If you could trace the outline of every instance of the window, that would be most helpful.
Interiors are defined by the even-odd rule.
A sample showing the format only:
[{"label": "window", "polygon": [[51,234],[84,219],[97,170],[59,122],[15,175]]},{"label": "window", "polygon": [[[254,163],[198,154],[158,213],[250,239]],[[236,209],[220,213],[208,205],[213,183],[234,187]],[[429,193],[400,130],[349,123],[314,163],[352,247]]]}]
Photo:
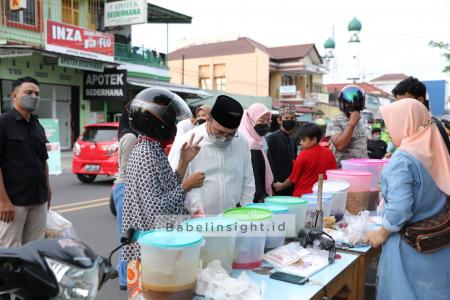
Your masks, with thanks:
[{"label": "window", "polygon": [[26,30],[35,31],[40,31],[41,14],[40,9],[40,0],[26,0],[26,8],[18,10],[10,10],[11,1],[4,1],[5,12],[7,24],[10,27],[14,27]]},{"label": "window", "polygon": [[79,25],[79,1],[77,0],[62,0],[62,22],[68,24],[77,25],[75,26]]},{"label": "window", "polygon": [[215,77],[214,80],[215,90],[218,91],[225,91],[226,89],[226,77]]},{"label": "window", "polygon": [[294,85],[294,80],[292,76],[287,74],[284,74],[282,77],[282,84],[280,85],[285,86],[289,86]]},{"label": "window", "polygon": [[212,88],[212,83],[210,77],[210,70],[209,65],[200,65],[199,68],[199,87],[202,89],[207,89],[211,90]]},{"label": "window", "polygon": [[200,78],[199,81],[199,86],[201,89],[205,89],[212,90],[211,81],[211,79],[209,78]]},{"label": "window", "polygon": [[113,127],[101,126],[93,126],[87,128],[82,137],[82,141],[101,142],[112,141],[117,139],[117,128]]},{"label": "window", "polygon": [[99,28],[99,24],[100,4],[100,0],[89,0],[88,3],[88,28],[93,30],[97,30]]}]

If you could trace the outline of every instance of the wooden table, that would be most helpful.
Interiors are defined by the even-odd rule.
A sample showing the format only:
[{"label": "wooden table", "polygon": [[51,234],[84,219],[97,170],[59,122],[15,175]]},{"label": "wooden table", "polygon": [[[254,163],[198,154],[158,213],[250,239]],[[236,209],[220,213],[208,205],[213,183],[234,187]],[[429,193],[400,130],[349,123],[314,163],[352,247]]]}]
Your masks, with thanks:
[{"label": "wooden table", "polygon": [[359,247],[355,248],[339,248],[336,250],[342,254],[345,253],[357,255],[361,255],[358,262],[357,285],[357,299],[365,300],[365,285],[368,266],[373,259],[378,256],[381,252],[381,247],[377,248],[367,247]]},{"label": "wooden table", "polygon": [[[310,282],[304,285],[297,285],[276,280],[269,278],[269,275],[264,275],[258,274],[250,270],[245,271],[250,278],[259,284],[265,284],[265,292],[262,300],[275,300],[279,299],[288,300],[298,300],[307,299],[322,300],[324,296],[330,299],[336,296],[342,299],[357,300],[357,276],[360,256],[352,254],[342,253],[340,259],[338,259],[332,264],[310,277]],[[237,278],[241,274],[242,270],[233,270],[231,276]]]}]

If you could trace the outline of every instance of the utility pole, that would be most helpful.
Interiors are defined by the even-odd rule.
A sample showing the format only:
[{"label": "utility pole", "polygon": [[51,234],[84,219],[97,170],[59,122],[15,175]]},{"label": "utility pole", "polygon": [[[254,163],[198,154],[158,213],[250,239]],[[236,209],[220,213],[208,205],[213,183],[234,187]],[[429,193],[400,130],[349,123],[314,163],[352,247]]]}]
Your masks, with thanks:
[{"label": "utility pole", "polygon": [[184,84],[184,55],[182,55],[182,77],[181,84]]}]

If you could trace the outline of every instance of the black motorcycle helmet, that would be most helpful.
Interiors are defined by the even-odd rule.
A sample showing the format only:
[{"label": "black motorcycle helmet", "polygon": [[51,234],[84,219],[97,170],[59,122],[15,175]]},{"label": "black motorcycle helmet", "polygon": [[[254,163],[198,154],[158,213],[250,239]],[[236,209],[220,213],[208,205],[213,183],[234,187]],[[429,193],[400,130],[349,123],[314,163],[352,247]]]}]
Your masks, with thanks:
[{"label": "black motorcycle helmet", "polygon": [[130,107],[130,125],[132,129],[145,136],[161,141],[169,141],[173,140],[176,134],[176,123],[180,121],[191,117],[191,113],[189,107],[183,99],[177,95],[167,90],[159,88],[149,88],[140,92],[132,101]]},{"label": "black motorcycle helmet", "polygon": [[338,96],[339,104],[339,110],[345,113],[350,113],[354,111],[360,111],[364,110],[365,106],[365,94],[364,90],[359,87],[355,85],[347,85],[340,91]]}]

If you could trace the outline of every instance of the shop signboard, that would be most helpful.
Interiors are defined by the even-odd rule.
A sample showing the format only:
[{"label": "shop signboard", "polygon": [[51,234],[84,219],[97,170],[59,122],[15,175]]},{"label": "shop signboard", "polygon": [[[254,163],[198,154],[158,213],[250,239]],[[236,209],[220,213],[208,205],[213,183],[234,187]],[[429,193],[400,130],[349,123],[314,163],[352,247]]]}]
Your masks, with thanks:
[{"label": "shop signboard", "polygon": [[33,51],[31,50],[10,49],[9,49],[0,49],[0,58],[17,57],[33,56]]},{"label": "shop signboard", "polygon": [[68,55],[106,61],[110,62],[114,62],[114,36],[111,34],[95,31],[84,28],[57,22],[51,20],[47,20],[46,37],[46,44],[45,49],[51,51]]},{"label": "shop signboard", "polygon": [[49,143],[47,143],[47,150],[49,158],[47,162],[48,163],[49,173],[51,175],[58,175],[62,174],[61,153],[59,131],[59,119],[39,119],[40,124],[44,127],[45,133]]},{"label": "shop signboard", "polygon": [[62,55],[58,56],[58,65],[62,67],[67,67],[77,69],[92,71],[98,72],[102,72],[104,71],[104,67],[103,63],[96,61],[82,59],[74,58]]},{"label": "shop signboard", "polygon": [[84,71],[83,78],[83,98],[86,100],[103,100],[107,99],[110,100],[127,101],[127,71],[125,70],[106,69],[103,73]]},{"label": "shop signboard", "polygon": [[105,3],[105,7],[104,20],[105,27],[117,26],[146,23],[148,18],[147,13],[147,0],[126,0],[122,1],[117,1],[113,2]]},{"label": "shop signboard", "polygon": [[279,90],[280,96],[295,96],[296,94],[296,86],[294,85],[291,85],[287,86],[280,86]]}]

